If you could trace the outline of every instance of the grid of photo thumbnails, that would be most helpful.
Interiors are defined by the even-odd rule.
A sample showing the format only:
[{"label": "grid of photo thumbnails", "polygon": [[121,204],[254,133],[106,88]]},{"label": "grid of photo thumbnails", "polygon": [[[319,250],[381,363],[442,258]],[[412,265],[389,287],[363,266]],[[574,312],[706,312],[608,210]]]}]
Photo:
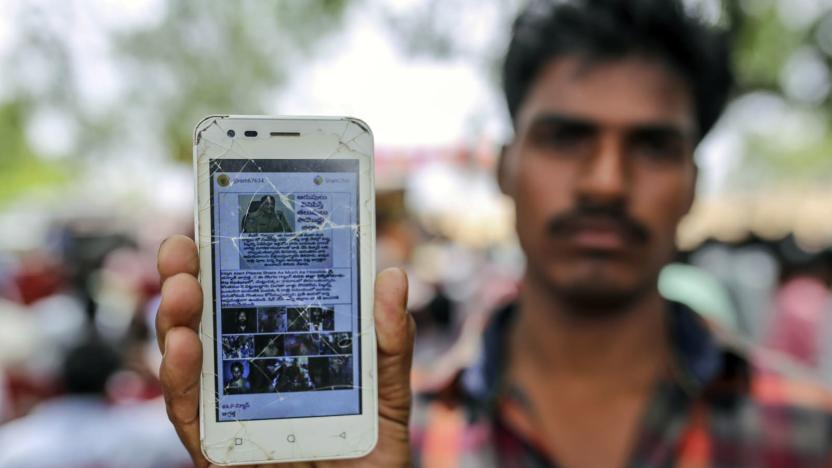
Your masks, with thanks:
[{"label": "grid of photo thumbnails", "polygon": [[223,388],[226,395],[283,392],[296,392],[351,389],[353,385],[352,344],[351,332],[334,331],[335,326],[334,308],[322,307],[262,307],[258,308],[230,308],[222,310],[222,354],[224,378]]}]

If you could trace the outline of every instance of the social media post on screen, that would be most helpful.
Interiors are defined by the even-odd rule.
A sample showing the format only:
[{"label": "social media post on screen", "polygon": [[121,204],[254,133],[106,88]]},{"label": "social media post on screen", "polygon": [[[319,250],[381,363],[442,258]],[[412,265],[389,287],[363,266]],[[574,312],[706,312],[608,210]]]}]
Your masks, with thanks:
[{"label": "social media post on screen", "polygon": [[212,215],[215,295],[218,420],[223,421],[355,414],[360,412],[358,324],[358,260],[357,171],[338,166],[328,171],[324,160],[312,172],[306,167],[293,167],[290,159],[268,168],[260,163],[257,172],[234,172],[220,166],[212,176]]}]

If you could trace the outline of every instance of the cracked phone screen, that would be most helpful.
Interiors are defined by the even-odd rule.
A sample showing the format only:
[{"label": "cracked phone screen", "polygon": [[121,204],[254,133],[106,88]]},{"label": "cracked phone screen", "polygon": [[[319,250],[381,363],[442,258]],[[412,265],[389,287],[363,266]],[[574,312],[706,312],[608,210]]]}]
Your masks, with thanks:
[{"label": "cracked phone screen", "polygon": [[218,143],[223,151],[207,150],[209,172],[211,241],[212,261],[215,356],[216,421],[222,422],[361,414],[359,244],[359,161],[355,159],[281,159],[278,154],[272,159],[248,159],[233,149],[233,138],[218,142],[204,141],[205,148]]}]

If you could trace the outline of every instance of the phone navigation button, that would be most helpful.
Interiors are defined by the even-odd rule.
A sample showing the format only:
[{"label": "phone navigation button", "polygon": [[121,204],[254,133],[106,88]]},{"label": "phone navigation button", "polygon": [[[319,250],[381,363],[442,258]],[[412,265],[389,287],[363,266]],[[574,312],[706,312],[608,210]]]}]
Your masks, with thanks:
[{"label": "phone navigation button", "polygon": [[346,432],[343,432],[339,434],[338,433],[338,437],[344,439],[346,439],[347,435],[346,436]]},{"label": "phone navigation button", "polygon": [[296,441],[295,435],[293,434],[289,434],[286,439],[288,443],[295,443]]}]

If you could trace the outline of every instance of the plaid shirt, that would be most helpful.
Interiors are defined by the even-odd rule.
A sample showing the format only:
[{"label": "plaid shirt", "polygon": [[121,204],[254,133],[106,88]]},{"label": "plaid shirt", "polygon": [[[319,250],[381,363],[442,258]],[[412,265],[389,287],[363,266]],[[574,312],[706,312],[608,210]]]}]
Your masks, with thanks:
[{"label": "plaid shirt", "polygon": [[[832,467],[832,393],[807,378],[799,376],[802,372],[773,354],[751,349],[711,329],[699,315],[681,304],[671,303],[669,326],[677,375],[658,382],[641,423],[641,427],[627,467]],[[450,382],[416,398],[412,436],[416,466],[429,467],[555,467],[557,454],[547,454],[536,434],[517,423],[521,404],[505,390],[503,340],[513,313],[513,306],[498,313],[485,328],[477,361],[452,375]]]}]

